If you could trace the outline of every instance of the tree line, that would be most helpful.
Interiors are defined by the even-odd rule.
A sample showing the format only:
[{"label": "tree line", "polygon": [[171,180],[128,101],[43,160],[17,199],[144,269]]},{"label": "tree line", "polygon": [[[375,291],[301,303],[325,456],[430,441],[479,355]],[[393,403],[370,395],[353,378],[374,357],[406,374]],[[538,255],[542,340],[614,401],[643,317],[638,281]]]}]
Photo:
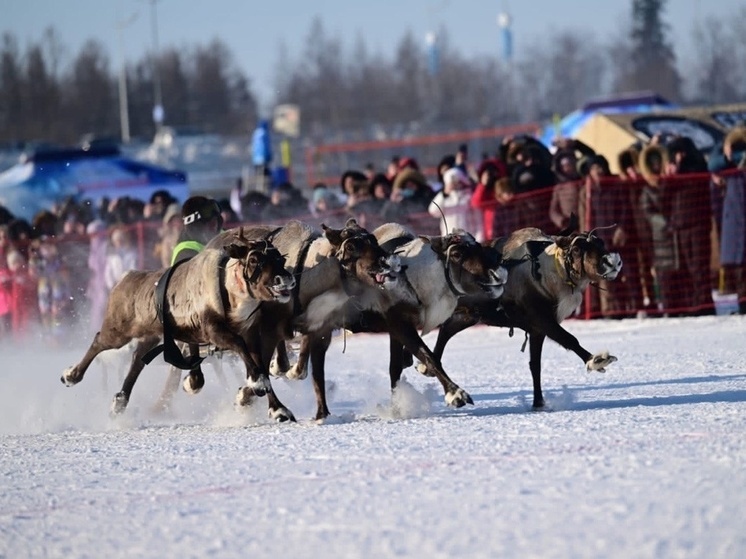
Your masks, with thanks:
[{"label": "tree line", "polygon": [[[292,55],[282,45],[277,53],[274,97],[268,104],[293,103],[300,105],[304,135],[327,139],[335,137],[375,137],[378,133],[394,134],[459,130],[541,120],[576,109],[591,98],[622,91],[652,90],[677,103],[709,104],[743,101],[746,90],[746,68],[736,61],[746,60],[746,5],[733,15],[705,18],[691,30],[692,56],[679,57],[672,46],[665,20],[666,0],[632,0],[630,22],[615,36],[601,42],[587,29],[560,30],[534,41],[519,58],[507,64],[495,56],[464,56],[442,27],[437,33],[438,65],[436,72],[428,65],[425,44],[411,32],[404,33],[391,57],[370,52],[362,35],[349,49],[326,31],[320,18],[310,24],[303,52]],[[118,136],[120,132],[118,86],[119,74],[103,44],[90,40],[70,60],[53,27],[23,50],[13,33],[4,33],[0,47],[0,143],[38,141],[74,143],[83,135]],[[166,124],[228,135],[249,133],[260,116],[258,102],[249,77],[236,64],[232,51],[217,38],[207,45],[162,49],[155,60],[149,55],[126,65],[131,135],[149,140],[153,134],[154,77],[159,78],[166,115]]]}]

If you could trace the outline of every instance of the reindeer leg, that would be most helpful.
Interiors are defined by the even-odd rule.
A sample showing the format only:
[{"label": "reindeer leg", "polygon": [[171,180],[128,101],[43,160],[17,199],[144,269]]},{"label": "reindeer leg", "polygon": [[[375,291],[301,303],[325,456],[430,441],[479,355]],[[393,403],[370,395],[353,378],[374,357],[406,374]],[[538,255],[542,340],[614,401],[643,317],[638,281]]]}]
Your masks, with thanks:
[{"label": "reindeer leg", "polygon": [[292,422],[296,422],[296,419],[294,415],[279,399],[272,388],[267,394],[268,402],[268,414],[270,418],[280,423],[289,421]]},{"label": "reindeer leg", "polygon": [[159,343],[160,337],[156,336],[152,336],[138,340],[132,359],[131,366],[120,391],[116,394],[112,403],[111,412],[114,415],[122,413],[127,407],[131,394],[133,388],[139,376],[145,365],[142,359],[148,351],[149,351]]},{"label": "reindeer leg", "polygon": [[302,335],[300,345],[297,362],[291,367],[289,367],[286,374],[286,378],[296,380],[302,380],[306,378],[308,374],[308,363],[310,351],[310,346],[309,335]]},{"label": "reindeer leg", "polygon": [[[197,365],[195,368],[189,371],[182,384],[184,390],[190,394],[196,394],[204,387],[205,381],[204,375],[200,365]],[[188,348],[190,356],[199,356],[199,344],[188,344]]]},{"label": "reindeer leg", "polygon": [[331,342],[331,331],[326,331],[322,333],[313,333],[313,339],[307,339],[311,336],[304,336],[304,341],[306,341],[310,355],[312,371],[312,380],[317,402],[317,407],[316,420],[322,420],[330,415],[326,398],[325,375],[325,356]]},{"label": "reindeer leg", "polygon": [[[268,406],[268,416],[278,422],[285,422],[287,421],[296,422],[296,419],[292,412],[281,402],[274,390],[270,384],[270,390],[267,394]],[[263,370],[267,370],[266,363],[270,361],[274,352],[284,345],[282,341],[275,343],[273,335],[265,331],[259,338],[261,340],[260,347],[261,358],[259,362]]]},{"label": "reindeer leg", "polygon": [[414,326],[393,316],[389,323],[390,334],[398,340],[406,349],[414,354],[440,382],[444,390],[446,403],[450,406],[457,407],[462,407],[467,404],[474,404],[471,396],[450,379],[443,369],[441,364],[422,340]]},{"label": "reindeer leg", "polygon": [[281,340],[277,345],[275,357],[271,359],[269,369],[270,374],[275,377],[284,376],[289,370],[291,366],[289,360],[287,346],[284,340]]},{"label": "reindeer leg", "polygon": [[389,345],[390,353],[389,370],[391,390],[393,391],[396,387],[401,377],[404,366],[404,355],[405,349],[401,342],[395,339],[393,335],[389,334]]},{"label": "reindeer leg", "polygon": [[576,337],[569,333],[559,324],[554,321],[546,321],[543,325],[543,330],[548,337],[566,349],[574,352],[584,363],[588,371],[592,371],[605,372],[605,367],[618,360],[615,356],[611,355],[607,352],[602,352],[594,355],[580,345]]},{"label": "reindeer leg", "polygon": [[89,348],[79,363],[64,370],[60,379],[62,383],[69,387],[81,382],[85,374],[92,361],[102,352],[111,349],[119,349],[128,343],[130,339],[125,337],[102,335],[102,332],[97,332]]},{"label": "reindeer leg", "polygon": [[543,409],[545,405],[541,385],[541,359],[543,344],[545,338],[545,334],[529,333],[529,347],[530,359],[529,364],[533,385],[533,409],[538,410]]}]

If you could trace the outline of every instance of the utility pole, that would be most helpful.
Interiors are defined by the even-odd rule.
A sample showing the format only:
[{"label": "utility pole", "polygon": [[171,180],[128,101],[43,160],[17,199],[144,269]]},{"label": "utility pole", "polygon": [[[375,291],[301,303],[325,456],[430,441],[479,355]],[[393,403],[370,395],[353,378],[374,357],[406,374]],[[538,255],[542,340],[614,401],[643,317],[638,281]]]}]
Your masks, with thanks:
[{"label": "utility pole", "polygon": [[160,75],[158,25],[157,18],[157,4],[159,0],[149,0],[151,7],[151,24],[153,48],[153,69],[154,95],[153,120],[156,126],[156,133],[160,130],[164,120],[165,114],[163,103]]},{"label": "utility pole", "polygon": [[117,21],[115,25],[118,33],[118,41],[120,61],[119,84],[119,109],[120,117],[121,139],[124,144],[129,143],[131,138],[130,134],[128,104],[126,58],[124,46],[123,32],[125,28],[132,24],[138,17],[137,13],[133,13],[126,19]]}]

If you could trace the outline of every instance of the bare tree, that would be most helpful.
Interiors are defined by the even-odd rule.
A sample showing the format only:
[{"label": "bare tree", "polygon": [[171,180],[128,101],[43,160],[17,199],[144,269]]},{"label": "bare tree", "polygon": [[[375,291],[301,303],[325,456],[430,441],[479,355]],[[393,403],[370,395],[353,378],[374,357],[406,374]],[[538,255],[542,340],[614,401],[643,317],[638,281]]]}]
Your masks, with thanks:
[{"label": "bare tree", "polygon": [[18,141],[30,139],[25,127],[24,117],[23,80],[22,66],[17,41],[14,36],[6,33],[2,38],[2,50],[0,54],[0,141]]},{"label": "bare tree", "polygon": [[693,65],[693,101],[704,104],[712,104],[733,102],[739,99],[738,81],[742,70],[739,66],[732,63],[733,58],[733,44],[727,40],[727,34],[722,33],[724,26],[722,21],[711,16],[694,28],[694,43],[698,57]]},{"label": "bare tree", "polygon": [[109,66],[109,59],[102,45],[95,41],[91,40],[86,42],[73,62],[69,83],[66,88],[65,109],[71,117],[71,128],[63,132],[64,139],[69,142],[77,141],[82,133],[92,133],[115,136],[118,130],[118,107],[115,84]]},{"label": "bare tree", "polygon": [[26,133],[32,138],[42,139],[50,136],[57,136],[60,131],[59,126],[61,103],[59,88],[53,76],[49,73],[41,45],[32,45],[29,50],[26,57],[26,72],[24,92],[24,117],[26,125]]},{"label": "bare tree", "polygon": [[188,69],[184,59],[189,59],[189,50],[185,48],[178,49],[174,48],[168,48],[161,51],[157,67],[159,68],[165,117],[166,123],[176,126],[186,126],[192,123],[191,114],[196,111],[196,107],[192,104],[191,91],[189,81]]},{"label": "bare tree", "polygon": [[681,100],[681,79],[676,67],[676,57],[667,35],[668,27],[663,20],[663,13],[667,0],[632,0],[632,26],[630,38],[631,48],[631,58],[625,72],[621,74],[615,88],[620,91],[641,90],[652,90],[672,100]]}]

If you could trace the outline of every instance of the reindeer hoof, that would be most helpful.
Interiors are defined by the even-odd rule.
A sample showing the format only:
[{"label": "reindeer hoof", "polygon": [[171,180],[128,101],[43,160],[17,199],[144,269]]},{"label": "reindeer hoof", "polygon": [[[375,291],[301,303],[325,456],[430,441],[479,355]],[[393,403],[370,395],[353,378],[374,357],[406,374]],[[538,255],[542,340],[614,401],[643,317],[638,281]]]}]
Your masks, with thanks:
[{"label": "reindeer hoof", "polygon": [[594,355],[586,362],[586,366],[588,371],[594,371],[602,373],[606,372],[605,371],[605,367],[618,360],[615,356],[609,355],[608,351],[602,353]]},{"label": "reindeer hoof", "polygon": [[272,391],[271,383],[267,377],[261,377],[256,380],[251,379],[247,379],[246,386],[249,390],[251,390],[254,396],[261,397]]},{"label": "reindeer hoof", "polygon": [[317,413],[315,417],[315,422],[321,424],[325,422],[327,418],[331,415],[330,412],[326,411],[324,412],[322,411]]},{"label": "reindeer hoof", "polygon": [[182,384],[184,391],[190,394],[195,394],[199,393],[204,386],[205,382],[204,375],[200,372],[196,373],[191,373],[187,375],[184,379]]},{"label": "reindeer hoof", "polygon": [[416,369],[418,372],[425,376],[432,377],[436,376],[428,369],[428,367],[423,363],[421,362],[417,364]]},{"label": "reindeer hoof", "polygon": [[285,376],[287,371],[283,371],[280,367],[276,357],[271,360],[269,368],[269,374],[275,377],[280,377]]},{"label": "reindeer hoof", "polygon": [[235,398],[235,402],[234,402],[237,407],[244,407],[249,405],[252,401],[255,395],[251,389],[245,386],[239,388]]},{"label": "reindeer hoof", "polygon": [[128,404],[128,399],[124,392],[118,392],[115,396],[112,402],[111,407],[111,415],[118,415],[124,412]]},{"label": "reindeer hoof", "polygon": [[293,380],[303,380],[307,377],[308,373],[307,367],[301,370],[296,362],[286,373],[286,378]]},{"label": "reindeer hoof", "polygon": [[270,375],[277,377],[282,377],[286,376],[290,368],[294,366],[297,362],[297,357],[292,351],[288,350],[286,354],[288,361],[288,368],[282,368],[279,363],[277,356],[275,355],[272,359],[270,363],[269,370]]},{"label": "reindeer hoof", "polygon": [[269,417],[279,423],[288,422],[296,422],[296,419],[290,410],[286,408],[279,408],[275,409],[269,409],[268,412]]},{"label": "reindeer hoof", "polygon": [[471,397],[467,392],[460,388],[456,388],[458,389],[451,391],[446,394],[445,399],[447,405],[452,407],[459,408],[469,404],[473,405],[473,401]]},{"label": "reindeer hoof", "polygon": [[72,366],[65,369],[60,379],[61,382],[68,387],[77,384],[81,380],[79,376],[75,367]]}]

